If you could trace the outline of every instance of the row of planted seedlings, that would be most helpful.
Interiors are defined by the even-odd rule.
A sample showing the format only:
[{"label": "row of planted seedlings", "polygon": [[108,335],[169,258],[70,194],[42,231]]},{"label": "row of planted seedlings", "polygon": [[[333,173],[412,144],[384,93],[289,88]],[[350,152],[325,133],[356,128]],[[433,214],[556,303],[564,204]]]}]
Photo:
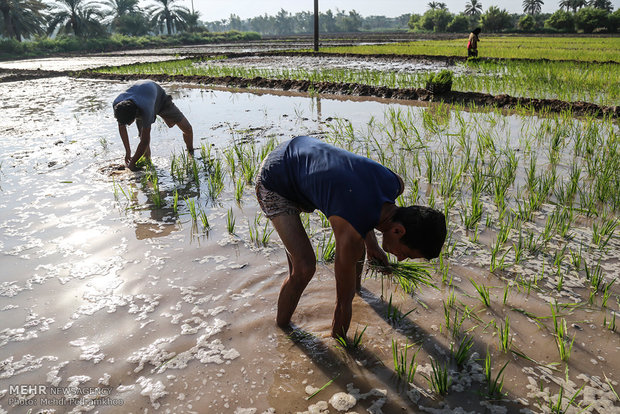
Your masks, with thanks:
[{"label": "row of planted seedlings", "polygon": [[[438,290],[423,296],[435,301],[442,297],[442,307],[426,304],[419,298],[403,302],[401,310],[391,296],[381,295],[387,303],[386,319],[401,329],[403,321],[411,324],[413,307],[444,315],[440,328],[448,356],[426,352],[431,364],[417,377],[423,340],[411,343],[392,339],[395,373],[414,387],[424,381],[435,394],[445,395],[458,389],[466,372],[472,373],[472,357],[481,364],[482,393],[493,401],[511,394],[504,388],[504,375],[511,375],[512,395],[522,397],[527,381],[520,371],[547,370],[554,379],[551,386],[541,381],[533,405],[544,411],[565,412],[572,406],[586,410],[591,401],[581,394],[586,382],[579,385],[575,381],[583,366],[570,357],[576,340],[585,354],[598,346],[591,339],[603,335],[602,342],[617,340],[616,318],[620,302],[618,283],[620,184],[620,143],[617,125],[610,120],[576,119],[569,113],[534,117],[527,108],[508,116],[495,109],[485,108],[470,113],[440,104],[424,109],[389,109],[383,121],[372,120],[364,130],[355,130],[348,121],[336,121],[330,139],[339,146],[370,157],[394,169],[406,182],[406,192],[397,200],[400,205],[425,204],[444,211],[448,222],[448,237],[441,256],[433,263],[434,282]],[[418,285],[432,287],[422,267],[390,276],[408,294]],[[613,365],[608,372],[594,370],[608,394],[618,404],[617,385],[606,375],[614,371]],[[539,343],[557,350],[555,357],[543,358],[537,347],[528,341],[531,330]],[[595,325],[603,334],[588,337],[578,329],[585,324]],[[514,383],[521,374],[522,384]]]},{"label": "row of planted seedlings", "polygon": [[244,139],[233,138],[232,143],[228,148],[217,149],[209,143],[203,143],[198,151],[191,155],[184,151],[171,154],[169,167],[165,169],[143,159],[136,165],[143,170],[138,179],[121,182],[114,182],[114,193],[117,200],[124,202],[123,208],[141,210],[147,209],[161,211],[157,216],[169,221],[189,224],[195,237],[208,237],[212,229],[212,218],[218,216],[226,203],[231,203],[226,210],[226,231],[233,236],[247,235],[246,242],[259,246],[266,246],[273,231],[267,219],[260,213],[256,213],[252,218],[246,217],[243,224],[235,215],[235,210],[242,211],[244,200],[251,196],[255,201],[253,186],[258,167],[266,155],[274,148],[276,141],[271,137],[260,145],[254,138],[246,135]]},{"label": "row of planted seedlings", "polygon": [[[584,101],[604,105],[614,105],[620,98],[620,63],[567,62],[505,61],[470,60],[456,65],[450,69],[454,72],[452,89],[467,92],[481,92],[495,94],[507,94],[521,97],[555,99],[567,101]],[[166,62],[147,63],[100,69],[100,72],[125,74],[134,73],[145,75],[153,74],[224,77],[306,80],[316,84],[324,82],[360,84],[380,87],[399,88],[424,88],[430,71],[411,70],[389,71],[361,67],[357,69],[329,68],[327,64],[319,69],[289,68],[284,66],[265,68],[237,65],[233,59],[225,59],[220,56],[216,58],[175,60]]]}]

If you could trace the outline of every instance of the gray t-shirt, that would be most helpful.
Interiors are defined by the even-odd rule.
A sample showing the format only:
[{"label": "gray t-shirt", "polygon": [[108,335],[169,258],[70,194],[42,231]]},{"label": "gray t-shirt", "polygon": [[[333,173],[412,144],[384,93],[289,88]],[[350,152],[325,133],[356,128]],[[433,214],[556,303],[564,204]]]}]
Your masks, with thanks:
[{"label": "gray t-shirt", "polygon": [[156,115],[160,112],[168,97],[164,90],[155,82],[148,80],[143,80],[137,82],[124,92],[119,95],[113,102],[113,106],[122,101],[129,100],[134,102],[138,108],[137,120],[141,121],[142,127],[148,127],[155,122]]}]

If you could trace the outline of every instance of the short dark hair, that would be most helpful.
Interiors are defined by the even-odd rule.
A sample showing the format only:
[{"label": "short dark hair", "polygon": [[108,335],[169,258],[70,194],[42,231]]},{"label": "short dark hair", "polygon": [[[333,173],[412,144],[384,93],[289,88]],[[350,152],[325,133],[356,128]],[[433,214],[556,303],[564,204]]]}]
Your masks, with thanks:
[{"label": "short dark hair", "polygon": [[401,224],[405,227],[405,232],[400,241],[409,248],[419,250],[425,258],[429,260],[438,257],[445,241],[447,231],[445,217],[443,213],[437,210],[424,206],[410,206],[408,207],[397,207],[396,211],[392,219],[393,222],[397,222]]},{"label": "short dark hair", "polygon": [[124,100],[120,102],[113,106],[114,115],[120,125],[127,125],[131,123],[135,120],[137,113],[137,105],[133,101],[129,100]]},{"label": "short dark hair", "polygon": [[481,30],[482,29],[478,27],[476,28],[471,32],[477,35],[480,34]]}]

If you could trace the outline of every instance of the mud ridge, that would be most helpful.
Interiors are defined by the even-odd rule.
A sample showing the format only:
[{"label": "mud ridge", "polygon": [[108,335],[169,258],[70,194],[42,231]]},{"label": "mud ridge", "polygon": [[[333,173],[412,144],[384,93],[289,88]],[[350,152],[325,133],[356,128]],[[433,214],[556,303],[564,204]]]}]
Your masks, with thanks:
[{"label": "mud ridge", "polygon": [[[251,79],[231,76],[221,77],[174,75],[149,75],[150,79],[159,82],[181,82],[243,88],[277,89],[287,91],[294,91],[314,93],[373,97],[400,100],[411,100],[437,102],[441,101],[450,104],[455,104],[496,107],[503,109],[525,109],[537,112],[569,112],[577,116],[589,116],[618,118],[620,114],[620,106],[604,106],[581,101],[573,102],[568,102],[555,99],[540,99],[487,94],[485,93],[452,91],[440,94],[434,94],[423,88],[398,88],[378,87],[353,83],[312,82],[305,80],[289,80],[269,79],[258,77]],[[143,79],[145,75],[133,74],[120,75],[83,71],[71,73],[73,77],[118,80],[125,81]]]}]

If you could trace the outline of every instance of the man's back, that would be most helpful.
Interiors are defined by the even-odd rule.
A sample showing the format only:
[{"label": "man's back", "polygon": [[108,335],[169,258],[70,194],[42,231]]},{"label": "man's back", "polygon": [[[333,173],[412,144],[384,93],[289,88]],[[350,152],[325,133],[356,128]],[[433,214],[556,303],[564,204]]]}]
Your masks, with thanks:
[{"label": "man's back", "polygon": [[363,236],[377,224],[383,203],[393,203],[400,191],[400,182],[396,174],[373,160],[357,155],[323,142],[315,138],[302,136],[297,137],[275,150],[268,164],[264,166],[262,178],[265,187],[299,204],[307,210],[319,209],[328,217],[335,215],[344,218]]},{"label": "man's back", "polygon": [[147,80],[137,82],[116,98],[113,103],[113,106],[122,101],[127,100],[133,101],[139,109],[139,113],[137,117],[141,120],[143,126],[149,126],[155,121],[155,117],[163,105],[167,96],[164,90],[155,82]]}]

